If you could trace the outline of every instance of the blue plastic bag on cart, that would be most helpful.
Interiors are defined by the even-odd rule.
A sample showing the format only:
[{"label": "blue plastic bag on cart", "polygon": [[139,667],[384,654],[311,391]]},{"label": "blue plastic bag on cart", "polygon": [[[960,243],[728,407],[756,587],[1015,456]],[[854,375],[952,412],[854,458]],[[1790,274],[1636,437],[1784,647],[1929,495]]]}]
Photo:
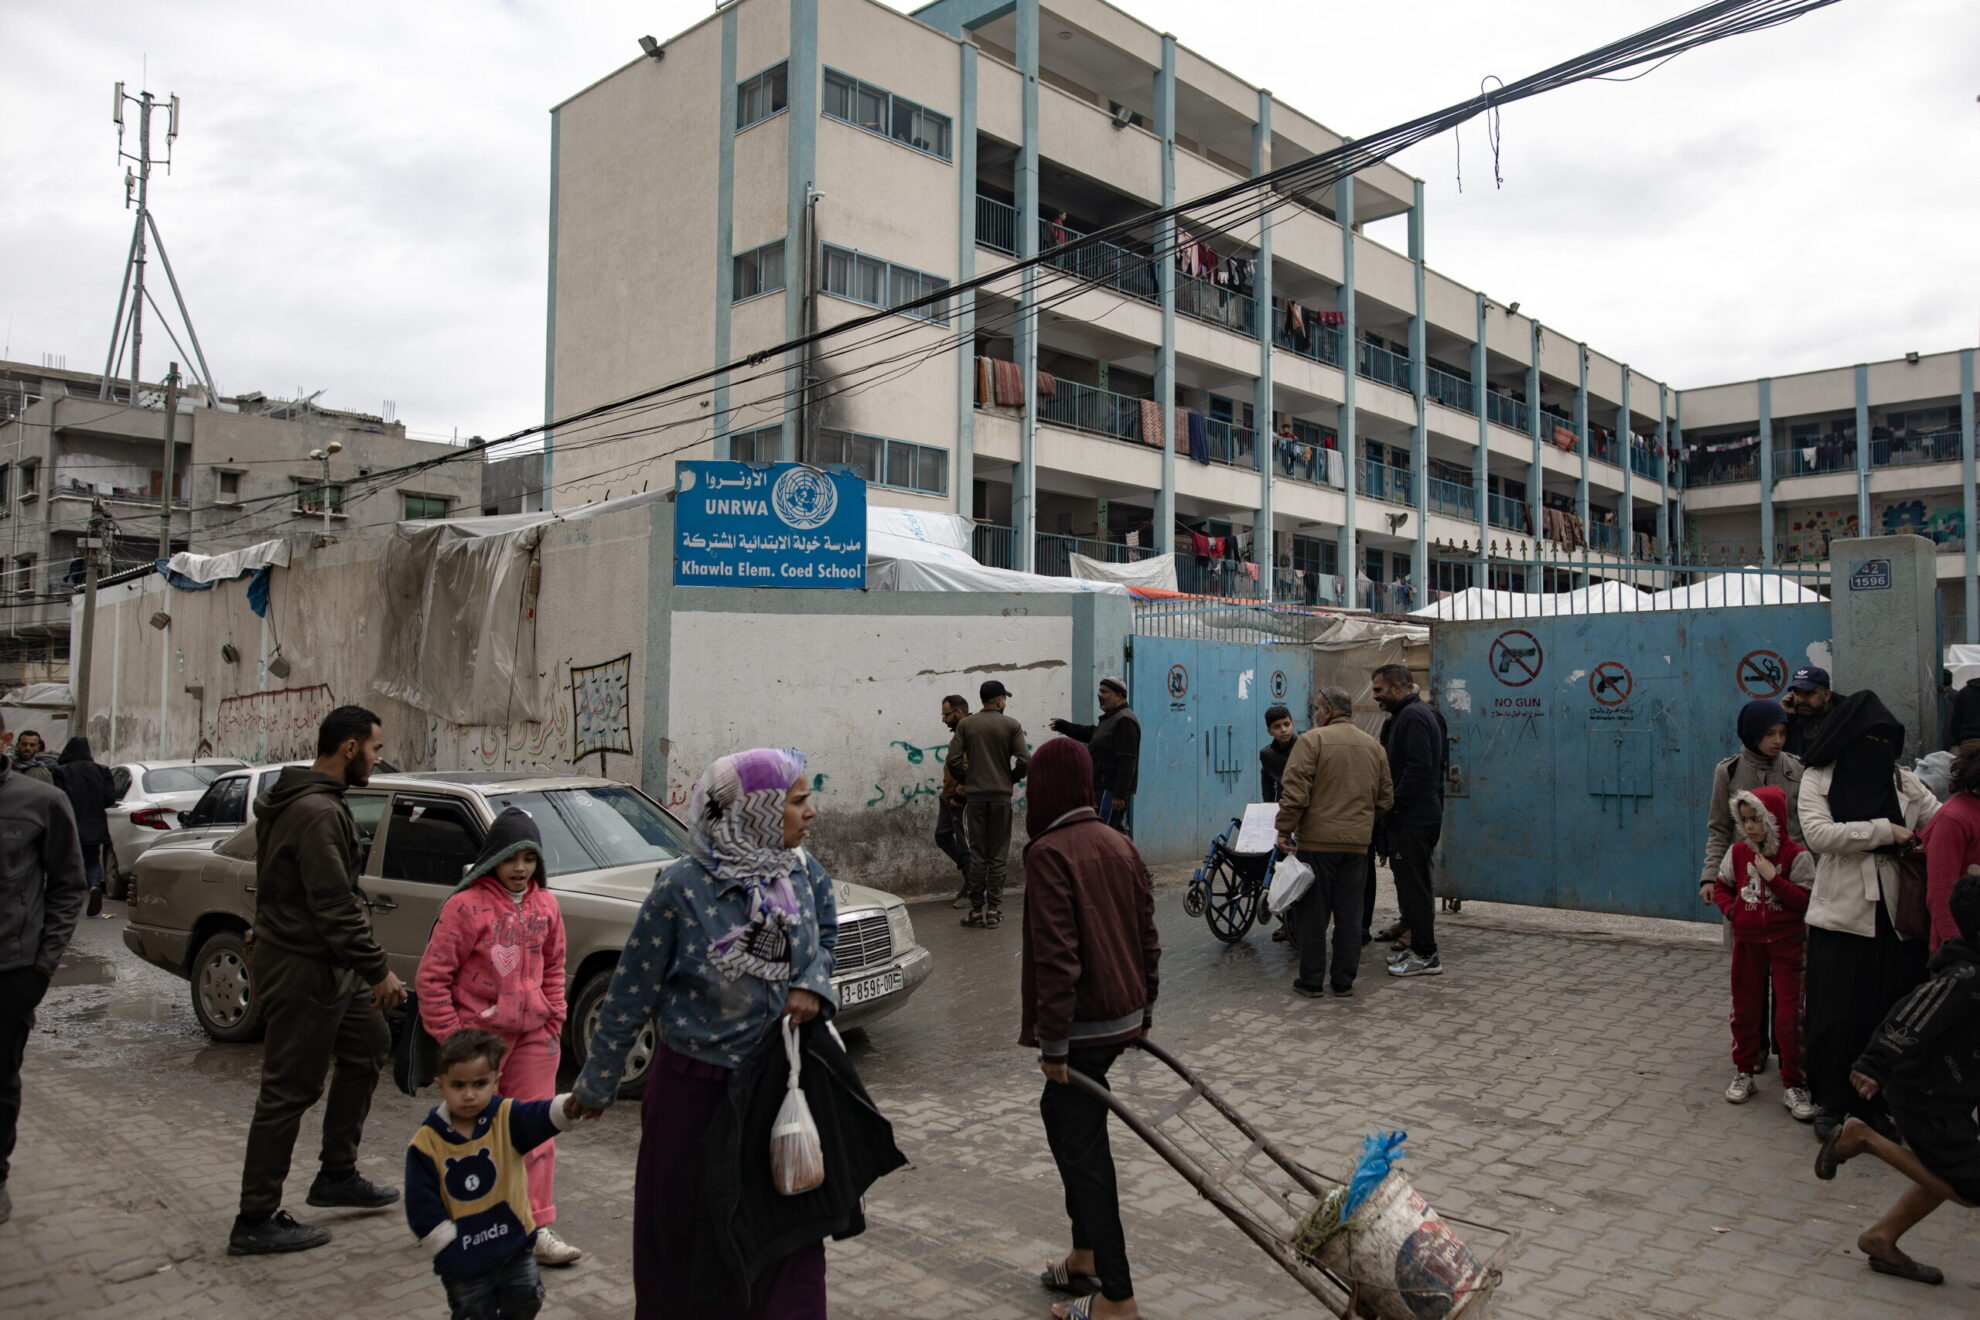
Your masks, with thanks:
[{"label": "blue plastic bag on cart", "polygon": [[1348,1191],[1339,1216],[1342,1224],[1351,1218],[1365,1200],[1388,1177],[1394,1163],[1404,1157],[1403,1145],[1407,1135],[1405,1130],[1393,1130],[1386,1133],[1374,1133],[1365,1138],[1358,1162],[1349,1182]]}]

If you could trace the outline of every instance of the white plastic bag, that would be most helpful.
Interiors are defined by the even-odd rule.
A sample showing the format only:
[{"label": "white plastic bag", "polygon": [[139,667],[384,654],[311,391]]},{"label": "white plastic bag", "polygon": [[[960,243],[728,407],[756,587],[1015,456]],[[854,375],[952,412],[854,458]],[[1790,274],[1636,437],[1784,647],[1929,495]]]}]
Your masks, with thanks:
[{"label": "white plastic bag", "polygon": [[817,1189],[825,1179],[821,1142],[808,1103],[800,1086],[800,1062],[799,1033],[796,1025],[787,1014],[780,1020],[789,1068],[786,1096],[779,1109],[771,1133],[770,1162],[775,1189],[782,1195],[791,1196]]},{"label": "white plastic bag", "polygon": [[1281,915],[1304,895],[1313,882],[1314,874],[1310,866],[1294,855],[1281,856],[1276,865],[1268,896],[1268,906],[1273,914]]}]

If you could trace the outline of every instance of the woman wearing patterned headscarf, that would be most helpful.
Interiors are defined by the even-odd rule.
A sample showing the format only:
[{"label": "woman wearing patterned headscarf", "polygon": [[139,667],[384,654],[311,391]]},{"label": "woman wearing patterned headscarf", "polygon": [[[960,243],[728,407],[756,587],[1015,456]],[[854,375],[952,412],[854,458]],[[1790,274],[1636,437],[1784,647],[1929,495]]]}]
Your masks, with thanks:
[{"label": "woman wearing patterned headscarf", "polygon": [[730,1075],[787,1013],[799,1024],[836,1007],[831,982],[837,915],[832,881],[817,862],[798,850],[816,813],[800,752],[757,749],[722,758],[708,768],[690,796],[690,853],[661,872],[639,913],[605,999],[572,1103],[579,1114],[594,1117],[616,1098],[629,1048],[646,1023],[653,1022],[660,1040],[646,1080],[634,1202],[634,1274],[638,1317],[754,1317],[760,1320],[823,1320],[827,1312],[823,1242],[812,1242],[780,1260],[737,1295],[703,1307],[691,1298],[702,1137],[723,1100]]}]

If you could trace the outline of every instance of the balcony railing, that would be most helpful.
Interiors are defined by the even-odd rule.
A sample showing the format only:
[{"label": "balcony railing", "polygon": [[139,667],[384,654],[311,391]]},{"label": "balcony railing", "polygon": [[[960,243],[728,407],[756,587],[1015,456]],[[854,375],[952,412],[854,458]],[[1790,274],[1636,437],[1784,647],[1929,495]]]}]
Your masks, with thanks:
[{"label": "balcony railing", "polygon": [[1813,445],[1776,447],[1773,454],[1773,476],[1776,481],[1790,477],[1835,472],[1853,472],[1855,468],[1855,450],[1853,441],[1834,442],[1826,438]]},{"label": "balcony railing", "polygon": [[1253,470],[1257,470],[1256,437],[1252,430],[1227,421],[1207,419],[1209,458],[1214,462]]},{"label": "balcony railing", "polygon": [[1344,460],[1339,451],[1302,440],[1289,441],[1282,438],[1275,442],[1274,457],[1276,474],[1286,479],[1304,481],[1327,488],[1345,490]]},{"label": "balcony railing", "polygon": [[1057,247],[1086,237],[1082,232],[1048,222],[1040,222],[1039,246],[1048,265],[1086,281],[1097,283],[1141,300],[1154,301],[1159,297],[1157,278],[1150,256],[1104,241],[1091,241],[1062,252],[1053,252]]},{"label": "balcony railing", "polygon": [[1592,521],[1586,529],[1588,542],[1591,549],[1614,554],[1622,553],[1623,539],[1621,530],[1618,526],[1598,521]]},{"label": "balcony railing", "polygon": [[1141,416],[1143,400],[1060,379],[1055,394],[1038,399],[1039,422],[1128,441],[1142,441]]},{"label": "balcony railing", "polygon": [[1619,448],[1616,438],[1613,433],[1591,429],[1589,436],[1589,456],[1593,459],[1620,466]]},{"label": "balcony railing", "polygon": [[1016,207],[979,194],[977,198],[976,244],[1013,256],[1017,256],[1018,211]]},{"label": "balcony railing", "polygon": [[1411,390],[1410,359],[1363,340],[1358,344],[1357,371],[1359,375],[1407,391]]},{"label": "balcony railing", "polygon": [[1016,536],[1014,528],[978,522],[973,528],[972,553],[979,563],[991,567],[1007,569],[1014,568]]},{"label": "balcony railing", "polygon": [[1927,463],[1958,462],[1961,458],[1961,433],[1957,428],[1923,435],[1909,436],[1899,439],[1872,439],[1868,465],[1872,468]]},{"label": "balcony railing", "polygon": [[1488,420],[1525,434],[1529,428],[1530,412],[1527,405],[1507,395],[1488,390],[1486,395],[1487,413]]},{"label": "balcony railing", "polygon": [[1361,493],[1377,499],[1414,507],[1413,474],[1407,470],[1363,458],[1358,460],[1358,488]]},{"label": "balcony railing", "polygon": [[1179,313],[1225,329],[1256,338],[1257,302],[1252,297],[1202,279],[1178,274],[1176,278],[1176,308]]},{"label": "balcony railing", "polygon": [[1474,392],[1471,381],[1431,366],[1426,368],[1426,396],[1453,408],[1475,415]]},{"label": "balcony railing", "polygon": [[1048,576],[1075,577],[1069,555],[1077,553],[1091,559],[1109,563],[1132,563],[1148,558],[1157,553],[1154,548],[1129,546],[1114,542],[1059,534],[1039,533],[1034,538],[1034,572]]},{"label": "balcony railing", "polygon": [[1692,489],[1709,486],[1757,481],[1759,477],[1757,451],[1749,450],[1730,461],[1724,458],[1706,464],[1693,460],[1685,474],[1685,486]]},{"label": "balcony railing", "polygon": [[1428,511],[1476,521],[1476,492],[1473,486],[1430,476],[1426,481],[1426,501]]},{"label": "balcony railing", "polygon": [[1658,476],[1657,459],[1650,450],[1633,444],[1630,450],[1630,468],[1635,474],[1656,480]]},{"label": "balcony railing", "polygon": [[1275,345],[1315,361],[1338,367],[1340,363],[1340,332],[1334,328],[1310,324],[1305,326],[1303,338],[1286,328],[1283,316],[1275,313],[1273,341]]},{"label": "balcony railing", "polygon": [[1527,506],[1522,500],[1495,494],[1487,494],[1487,521],[1493,526],[1523,534],[1530,534]]}]

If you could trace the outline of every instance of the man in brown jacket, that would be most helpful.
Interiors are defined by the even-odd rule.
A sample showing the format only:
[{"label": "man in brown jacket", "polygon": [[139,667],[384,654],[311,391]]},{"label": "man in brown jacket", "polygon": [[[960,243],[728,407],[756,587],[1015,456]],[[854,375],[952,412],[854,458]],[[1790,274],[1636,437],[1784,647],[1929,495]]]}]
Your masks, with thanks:
[{"label": "man in brown jacket", "polygon": [[329,1230],[300,1223],[279,1207],[303,1116],[323,1094],[326,1075],[335,1066],[323,1122],[321,1167],[306,1196],[310,1206],[377,1209],[399,1200],[398,1188],[373,1184],[355,1168],[362,1131],[389,1048],[389,1031],[380,1011],[402,1004],[407,993],[372,934],[368,908],[357,884],[364,860],[356,827],[345,800],[346,788],[366,785],[383,752],[378,716],[348,705],[332,711],[319,728],[317,760],[308,768],[286,768],[256,803],[257,898],[251,957],[252,989],[267,1022],[261,1083],[244,1159],[240,1206],[227,1249],[233,1255],[301,1251],[328,1243]]},{"label": "man in brown jacket", "polygon": [[948,753],[949,761],[963,766],[966,828],[971,855],[969,877],[970,912],[961,924],[978,928],[995,928],[1001,925],[1001,902],[1011,833],[1014,785],[1027,775],[1030,757],[1022,725],[1004,712],[1011,694],[1000,680],[987,680],[979,687],[981,710],[958,721]]},{"label": "man in brown jacket", "polygon": [[1047,1081],[1040,1103],[1041,1119],[1065,1189],[1073,1246],[1068,1258],[1049,1263],[1040,1278],[1045,1287],[1074,1296],[1100,1293],[1090,1315],[1120,1320],[1137,1315],[1107,1131],[1107,1108],[1070,1080],[1069,1068],[1104,1086],[1109,1067],[1148,1027],[1157,993],[1160,947],[1143,860],[1126,836],[1102,823],[1096,813],[1091,760],[1085,746],[1067,737],[1048,740],[1032,761],[1027,809],[1026,886],[1022,950],[1020,1045],[1035,1046]]},{"label": "man in brown jacket", "polygon": [[1281,852],[1293,852],[1315,872],[1312,886],[1295,906],[1294,927],[1301,957],[1295,991],[1310,998],[1324,995],[1328,980],[1328,922],[1333,921],[1331,986],[1336,997],[1350,997],[1358,968],[1365,897],[1370,881],[1369,847],[1376,818],[1393,805],[1394,795],[1387,757],[1380,743],[1352,723],[1352,699],[1343,688],[1324,688],[1315,701],[1315,727],[1300,736],[1289,755],[1282,781],[1277,827]]}]

